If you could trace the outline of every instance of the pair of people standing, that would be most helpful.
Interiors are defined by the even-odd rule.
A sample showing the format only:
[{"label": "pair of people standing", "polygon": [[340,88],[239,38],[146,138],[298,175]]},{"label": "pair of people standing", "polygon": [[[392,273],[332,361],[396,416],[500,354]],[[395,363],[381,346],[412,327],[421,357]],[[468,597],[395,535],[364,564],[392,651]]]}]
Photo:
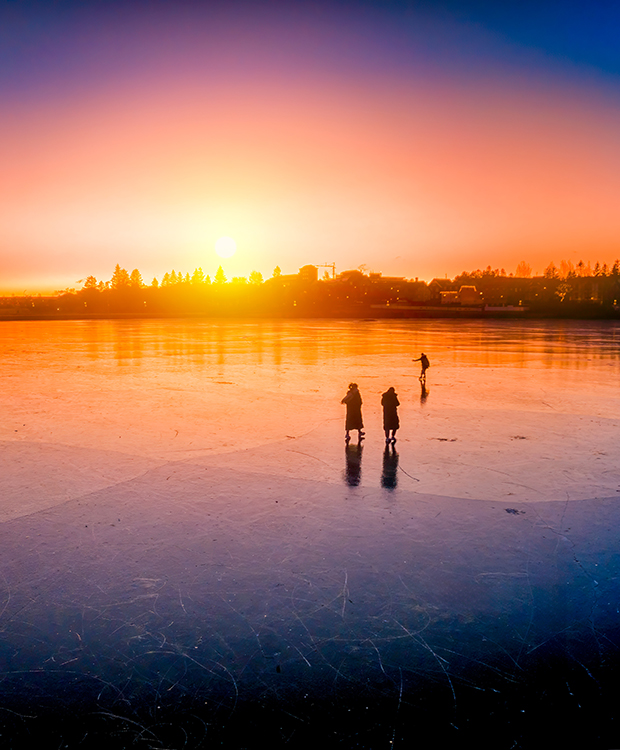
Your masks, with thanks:
[{"label": "pair of people standing", "polygon": [[[350,430],[358,430],[359,442],[364,438],[362,414],[361,412],[362,400],[357,383],[350,383],[347,393],[340,403],[346,404],[345,438],[345,442],[350,442]],[[396,443],[396,433],[400,425],[397,410],[399,403],[395,388],[391,387],[382,395],[383,421],[386,443]]]}]

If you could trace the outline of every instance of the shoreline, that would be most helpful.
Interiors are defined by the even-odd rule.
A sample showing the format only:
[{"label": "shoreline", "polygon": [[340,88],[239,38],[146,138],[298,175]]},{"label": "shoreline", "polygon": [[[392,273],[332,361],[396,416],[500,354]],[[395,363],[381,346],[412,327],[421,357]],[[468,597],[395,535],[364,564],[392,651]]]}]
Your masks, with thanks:
[{"label": "shoreline", "polygon": [[239,315],[234,313],[207,314],[195,313],[176,313],[172,314],[123,312],[89,313],[74,314],[61,312],[54,313],[4,314],[0,313],[0,322],[15,321],[45,321],[66,320],[77,321],[100,320],[166,320],[183,319],[206,320],[243,320],[247,319],[290,320],[318,319],[327,320],[467,320],[543,320],[620,321],[620,311],[593,310],[581,311],[572,310],[555,312],[506,310],[496,309],[492,310],[470,309],[461,308],[442,311],[438,310],[423,309],[419,311],[405,311],[395,309],[383,314],[376,310],[348,312],[341,311],[336,314],[316,314],[281,315],[260,313]]}]

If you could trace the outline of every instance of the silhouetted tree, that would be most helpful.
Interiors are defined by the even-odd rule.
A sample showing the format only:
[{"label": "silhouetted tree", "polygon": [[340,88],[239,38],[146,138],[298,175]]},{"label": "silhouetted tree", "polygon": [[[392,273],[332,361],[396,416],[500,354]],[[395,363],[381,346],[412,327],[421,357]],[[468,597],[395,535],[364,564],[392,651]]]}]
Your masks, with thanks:
[{"label": "silhouetted tree", "polygon": [[249,278],[249,282],[254,285],[259,285],[263,283],[263,278],[262,273],[254,270],[250,273]]},{"label": "silhouetted tree", "polygon": [[110,281],[110,285],[112,289],[119,289],[128,287],[130,282],[130,278],[128,273],[125,269],[121,268],[119,264],[116,264],[114,272]]},{"label": "silhouetted tree", "polygon": [[131,273],[129,279],[130,286],[134,288],[140,288],[144,286],[144,284],[140,273],[138,269],[134,269]]},{"label": "silhouetted tree", "polygon": [[517,265],[517,269],[515,272],[515,276],[517,276],[521,279],[529,279],[532,274],[532,266],[528,263],[523,260]]},{"label": "silhouetted tree", "polygon": [[191,279],[191,283],[195,285],[201,285],[205,283],[205,279],[203,271],[201,267],[197,267],[194,272]]},{"label": "silhouetted tree", "polygon": [[215,275],[215,283],[218,284],[224,284],[228,281],[225,275],[221,265],[220,265]]},{"label": "silhouetted tree", "polygon": [[582,277],[585,275],[585,268],[584,264],[582,260],[580,260],[577,264],[577,266],[576,270],[577,276]]},{"label": "silhouetted tree", "polygon": [[98,283],[95,277],[91,275],[89,275],[85,280],[83,287],[83,289],[95,289],[98,287]]},{"label": "silhouetted tree", "polygon": [[276,266],[274,269],[272,276],[274,278],[279,278],[282,274],[281,270],[279,266]]},{"label": "silhouetted tree", "polygon": [[559,271],[555,265],[552,261],[544,270],[543,275],[545,278],[552,279],[559,279],[560,275]]}]

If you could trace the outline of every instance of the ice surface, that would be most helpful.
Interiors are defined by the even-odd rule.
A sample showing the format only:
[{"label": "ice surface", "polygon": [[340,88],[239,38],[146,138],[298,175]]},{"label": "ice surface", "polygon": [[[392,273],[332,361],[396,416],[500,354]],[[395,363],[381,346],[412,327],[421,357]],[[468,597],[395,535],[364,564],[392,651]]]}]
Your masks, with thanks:
[{"label": "ice surface", "polygon": [[[114,321],[104,322],[3,323],[0,333],[3,360],[0,438],[0,633],[2,734],[17,746],[43,730],[59,745],[94,747],[103,736],[119,747],[256,747],[256,737],[267,732],[272,745],[300,746],[305,739],[341,747],[410,747],[421,731],[441,740],[471,739],[493,748],[553,746],[553,737],[575,738],[586,724],[591,747],[616,745],[613,674],[618,665],[619,396],[620,327],[614,324],[435,321],[314,321],[274,322]],[[360,385],[367,439],[345,448],[343,396],[351,379]],[[384,449],[379,396],[391,384],[399,394],[401,425],[395,449]],[[425,392],[417,379],[420,350],[432,359]],[[540,736],[541,719],[554,730]]]}]

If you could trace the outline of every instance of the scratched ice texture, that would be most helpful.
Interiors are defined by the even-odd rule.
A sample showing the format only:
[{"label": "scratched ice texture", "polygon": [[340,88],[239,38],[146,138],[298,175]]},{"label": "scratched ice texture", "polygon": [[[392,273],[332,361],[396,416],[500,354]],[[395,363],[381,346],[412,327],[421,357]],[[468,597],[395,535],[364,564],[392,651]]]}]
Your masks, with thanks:
[{"label": "scratched ice texture", "polygon": [[[349,748],[440,747],[468,741],[487,748],[619,747],[616,675],[620,666],[620,395],[620,326],[616,323],[480,321],[136,321],[0,322],[0,739],[5,747],[57,747],[236,748],[325,746]],[[359,383],[367,438],[345,446],[343,397],[350,380]],[[395,447],[385,449],[379,397],[391,385],[399,393],[401,426]],[[418,380],[421,351],[432,360],[425,387]]]}]

